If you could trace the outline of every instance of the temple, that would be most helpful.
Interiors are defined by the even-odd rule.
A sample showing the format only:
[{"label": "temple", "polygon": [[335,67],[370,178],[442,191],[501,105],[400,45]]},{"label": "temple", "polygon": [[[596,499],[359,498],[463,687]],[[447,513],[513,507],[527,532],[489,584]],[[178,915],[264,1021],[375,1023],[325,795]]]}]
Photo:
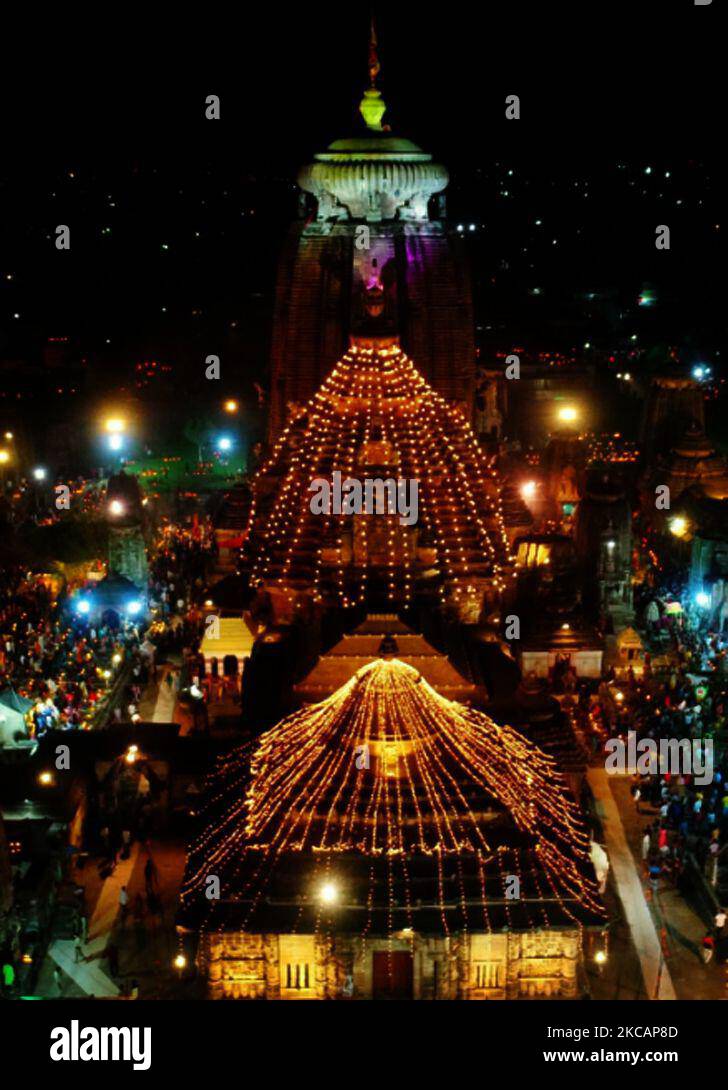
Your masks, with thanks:
[{"label": "temple", "polygon": [[416,669],[396,658],[379,658],[367,664],[329,698],[294,713],[259,739],[222,760],[208,787],[207,827],[191,850],[182,895],[181,925],[199,932],[198,963],[213,998],[486,998],[575,997],[579,990],[585,935],[601,944],[604,918],[589,856],[589,838],[553,760],[511,728],[498,726],[486,715],[439,695]]},{"label": "temple", "polygon": [[471,291],[456,232],[452,232],[444,220],[444,191],[448,182],[447,171],[410,140],[394,135],[382,121],[387,108],[376,85],[379,68],[375,35],[371,36],[369,65],[370,83],[359,106],[363,125],[356,136],[335,141],[299,172],[301,218],[291,229],[280,266],[276,295],[271,363],[271,408],[268,437],[276,439],[295,407],[308,401],[345,351],[362,318],[362,299],[372,282],[380,285],[388,324],[400,334],[403,351],[412,357],[437,393],[464,406],[468,418],[473,405],[475,360]]},{"label": "temple", "polygon": [[[422,376],[393,336],[357,336],[314,396],[294,414],[256,478],[244,555],[253,583],[285,593],[288,598],[308,594],[325,603],[346,606],[362,603],[385,608],[408,604],[416,592],[433,592],[479,615],[485,601],[495,602],[503,589],[510,559],[508,540],[502,516],[499,485],[492,459],[483,453],[461,409],[441,397]],[[335,472],[345,479],[414,481],[418,484],[418,524],[405,526],[396,511],[329,513],[312,510],[310,486],[316,480],[332,481]]]}]

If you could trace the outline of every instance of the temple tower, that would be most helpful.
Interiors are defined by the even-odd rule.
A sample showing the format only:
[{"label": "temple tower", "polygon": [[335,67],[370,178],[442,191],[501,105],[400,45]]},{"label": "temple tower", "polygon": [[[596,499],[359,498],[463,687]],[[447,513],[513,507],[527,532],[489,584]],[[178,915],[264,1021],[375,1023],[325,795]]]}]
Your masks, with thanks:
[{"label": "temple tower", "polygon": [[307,401],[346,350],[361,318],[362,297],[375,286],[381,291],[383,308],[406,353],[416,360],[426,380],[446,399],[460,403],[470,419],[475,382],[475,351],[470,287],[456,232],[451,232],[444,219],[444,191],[448,182],[447,171],[410,140],[392,134],[383,121],[386,107],[376,83],[379,70],[375,38],[372,32],[369,62],[370,84],[360,104],[363,129],[351,138],[335,141],[299,172],[301,219],[292,226],[280,263],[276,294],[271,362],[271,409],[268,438],[273,442],[287,422],[292,408]]},{"label": "temple tower", "polygon": [[106,496],[106,512],[109,529],[108,564],[109,572],[127,577],[140,591],[146,593],[149,575],[146,548],[143,532],[143,508],[140,490],[135,476],[127,475],[123,470],[109,477]]}]

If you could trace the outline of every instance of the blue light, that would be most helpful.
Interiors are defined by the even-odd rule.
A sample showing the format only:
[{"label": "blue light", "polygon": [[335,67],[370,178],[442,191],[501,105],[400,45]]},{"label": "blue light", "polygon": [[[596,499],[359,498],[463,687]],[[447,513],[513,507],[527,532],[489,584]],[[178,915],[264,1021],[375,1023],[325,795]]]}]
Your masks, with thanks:
[{"label": "blue light", "polygon": [[692,373],[693,377],[700,381],[705,375],[705,368],[699,365],[692,368]]},{"label": "blue light", "polygon": [[711,603],[711,598],[708,594],[703,591],[696,593],[695,598],[696,604],[701,608],[705,609],[709,607]]},{"label": "blue light", "polygon": [[129,615],[133,616],[137,614],[141,611],[142,607],[142,603],[138,600],[132,600],[127,604],[126,609]]},{"label": "blue light", "polygon": [[231,450],[233,445],[233,442],[231,438],[227,436],[220,436],[217,442],[217,446],[220,451],[227,452]]},{"label": "blue light", "polygon": [[123,436],[119,434],[111,434],[108,438],[108,444],[110,449],[114,451],[118,451],[122,449],[123,445]]},{"label": "blue light", "polygon": [[80,599],[77,603],[76,607],[78,612],[85,615],[89,613],[90,609],[90,604],[88,600],[84,599]]}]

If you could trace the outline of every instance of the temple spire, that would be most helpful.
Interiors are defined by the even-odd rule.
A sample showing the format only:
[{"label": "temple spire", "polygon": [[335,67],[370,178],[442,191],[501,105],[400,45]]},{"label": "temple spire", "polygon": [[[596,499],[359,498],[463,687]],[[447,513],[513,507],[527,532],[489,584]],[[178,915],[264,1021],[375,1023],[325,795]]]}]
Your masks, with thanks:
[{"label": "temple spire", "polygon": [[386,106],[376,85],[376,79],[381,69],[378,55],[376,30],[373,16],[372,18],[370,28],[368,67],[370,82],[369,88],[364,92],[364,96],[359,106],[360,112],[368,128],[373,131],[380,132],[385,131],[386,127],[382,125],[382,118],[386,110]]}]

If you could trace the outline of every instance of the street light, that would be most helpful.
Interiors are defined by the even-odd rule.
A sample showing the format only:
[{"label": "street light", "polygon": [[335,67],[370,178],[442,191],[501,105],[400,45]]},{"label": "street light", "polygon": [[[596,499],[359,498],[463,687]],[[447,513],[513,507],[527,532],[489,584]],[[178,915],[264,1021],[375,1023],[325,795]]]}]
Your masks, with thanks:
[{"label": "street light", "polygon": [[5,449],[0,449],[0,464],[4,465],[8,463],[10,459],[10,453]]},{"label": "street light", "polygon": [[676,516],[670,520],[669,527],[671,533],[677,537],[683,537],[687,530],[687,520],[682,516]]},{"label": "street light", "polygon": [[565,423],[572,423],[576,421],[578,417],[578,411],[576,407],[572,405],[560,407],[557,415],[560,422]]},{"label": "street light", "polygon": [[537,487],[537,483],[531,480],[524,483],[521,488],[521,495],[524,500],[528,500],[534,498]]},{"label": "street light", "polygon": [[326,882],[321,887],[319,891],[319,898],[322,903],[330,905],[334,904],[338,901],[339,895],[339,890],[335,883],[331,882]]},{"label": "street light", "polygon": [[224,452],[228,452],[232,449],[233,443],[232,439],[228,436],[220,436],[217,441],[217,447],[219,451]]},{"label": "street light", "polygon": [[36,481],[42,481],[46,479],[47,473],[46,469],[43,467],[37,467],[33,469],[33,476]]},{"label": "street light", "polygon": [[104,428],[109,433],[123,433],[126,429],[126,423],[122,418],[116,417],[109,417],[104,422]]},{"label": "street light", "polygon": [[117,517],[123,515],[125,510],[124,505],[120,500],[114,499],[109,504],[108,510],[110,515]]},{"label": "street light", "polygon": [[225,412],[229,414],[233,414],[237,413],[239,408],[239,404],[237,400],[233,399],[227,399],[224,403],[223,407]]}]

